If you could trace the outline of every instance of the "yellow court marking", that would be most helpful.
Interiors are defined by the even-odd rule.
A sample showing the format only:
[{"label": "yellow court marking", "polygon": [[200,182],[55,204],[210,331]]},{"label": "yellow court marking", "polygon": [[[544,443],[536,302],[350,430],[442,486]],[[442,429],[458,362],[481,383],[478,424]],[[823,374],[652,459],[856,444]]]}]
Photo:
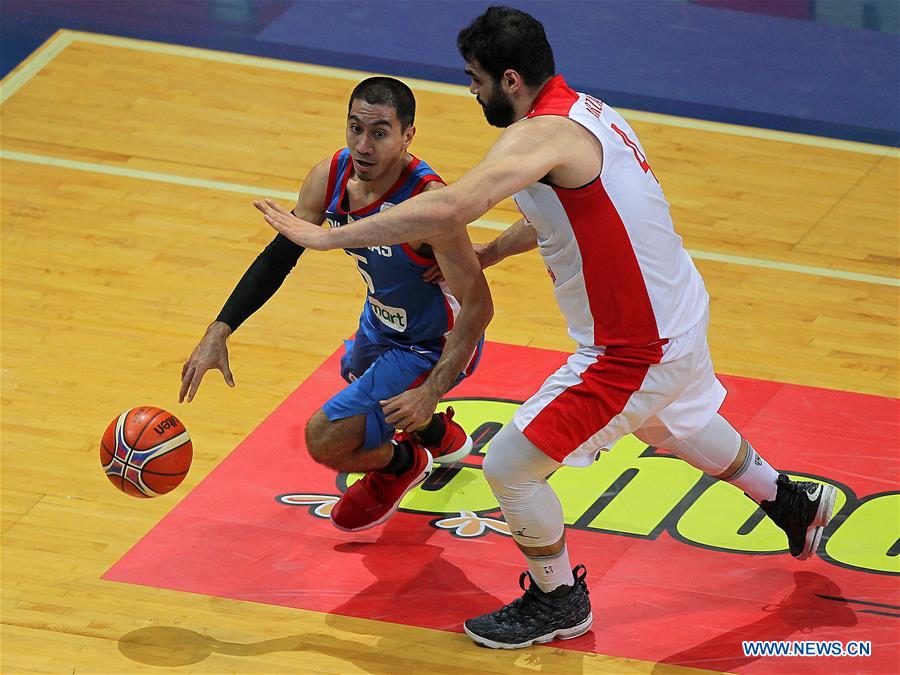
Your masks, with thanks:
[{"label": "yellow court marking", "polygon": [[[56,167],[194,187],[259,196],[267,196],[294,201],[296,193],[276,189],[218,181],[199,179],[171,174],[45,156],[22,152],[0,150],[0,157],[10,160]],[[833,278],[896,287],[900,287],[900,279],[813,266],[795,264],[756,258],[691,249],[687,249],[691,256],[698,259]],[[480,218],[471,225],[494,230],[505,230],[510,224]]]}]

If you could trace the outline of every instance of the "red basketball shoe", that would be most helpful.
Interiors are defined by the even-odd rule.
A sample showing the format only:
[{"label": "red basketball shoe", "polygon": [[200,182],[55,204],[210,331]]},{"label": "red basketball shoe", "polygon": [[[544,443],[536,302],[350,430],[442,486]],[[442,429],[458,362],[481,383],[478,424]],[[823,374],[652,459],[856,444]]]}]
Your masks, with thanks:
[{"label": "red basketball shoe", "polygon": [[452,420],[455,413],[453,407],[448,407],[445,412],[437,413],[443,419],[445,426],[444,435],[436,446],[426,446],[432,455],[435,463],[448,464],[460,461],[468,456],[473,446],[473,442],[471,438],[461,426]]},{"label": "red basketball shoe", "polygon": [[409,470],[398,476],[378,471],[369,471],[358,481],[349,487],[342,497],[334,504],[330,516],[333,523],[337,528],[346,531],[359,531],[371,528],[388,520],[396,511],[404,496],[428,477],[432,470],[433,462],[431,453],[417,442],[405,435],[397,435],[398,439],[407,440],[413,448],[413,465]]}]

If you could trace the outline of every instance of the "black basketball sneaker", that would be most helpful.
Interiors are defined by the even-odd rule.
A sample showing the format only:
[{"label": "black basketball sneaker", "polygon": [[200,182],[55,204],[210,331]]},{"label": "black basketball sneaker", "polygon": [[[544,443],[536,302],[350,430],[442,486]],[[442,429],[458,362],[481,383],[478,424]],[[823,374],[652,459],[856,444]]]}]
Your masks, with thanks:
[{"label": "black basketball sneaker", "polygon": [[[548,593],[541,591],[527,572],[520,574],[519,585],[525,592],[523,596],[494,612],[464,621],[464,630],[477,644],[492,648],[513,649],[527,647],[535,643],[543,643],[558,639],[570,639],[586,633],[592,625],[592,615],[585,578],[586,572],[584,565],[577,565],[573,571],[575,581],[572,586],[562,586]],[[530,583],[526,586],[526,577]]]},{"label": "black basketball sneaker", "polygon": [[824,528],[830,521],[835,502],[837,491],[835,487],[809,481],[792,481],[782,473],[777,480],[777,491],[775,500],[761,502],[760,507],[787,535],[791,555],[801,560],[807,559],[818,548]]}]

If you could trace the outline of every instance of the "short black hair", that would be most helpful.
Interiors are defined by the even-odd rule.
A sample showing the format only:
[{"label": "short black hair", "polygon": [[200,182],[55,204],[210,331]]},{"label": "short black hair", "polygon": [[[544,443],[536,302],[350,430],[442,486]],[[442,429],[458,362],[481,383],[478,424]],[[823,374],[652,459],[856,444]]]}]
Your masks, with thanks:
[{"label": "short black hair", "polygon": [[466,61],[476,61],[497,83],[506,69],[513,69],[521,75],[525,83],[530,86],[540,85],[555,74],[555,65],[552,51],[541,23],[525,12],[505,6],[492,6],[459,33],[457,40],[458,51]]},{"label": "short black hair", "polygon": [[381,76],[375,76],[363,80],[356,86],[351,94],[348,105],[348,117],[354,100],[361,100],[372,105],[385,105],[394,108],[402,129],[404,130],[414,123],[415,118],[416,104],[412,90],[404,83],[394,78]]}]

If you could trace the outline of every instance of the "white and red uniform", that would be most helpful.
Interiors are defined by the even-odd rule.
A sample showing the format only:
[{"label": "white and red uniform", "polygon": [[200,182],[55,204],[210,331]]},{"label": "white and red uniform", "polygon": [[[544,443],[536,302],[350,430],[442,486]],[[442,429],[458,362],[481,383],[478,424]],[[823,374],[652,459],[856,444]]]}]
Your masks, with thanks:
[{"label": "white and red uniform", "polygon": [[524,435],[549,456],[566,464],[587,465],[624,435],[647,425],[667,427],[676,438],[688,436],[705,426],[724,400],[725,390],[714,376],[706,339],[709,298],[702,279],[674,229],[667,202],[633,130],[621,116],[598,99],[572,90],[559,75],[545,85],[527,116],[556,115],[571,119],[594,135],[603,148],[602,170],[597,178],[581,188],[565,189],[541,182],[533,184],[513,196],[520,210],[537,232],[539,248],[552,279],[557,300],[579,349],[516,413],[515,422]]}]

